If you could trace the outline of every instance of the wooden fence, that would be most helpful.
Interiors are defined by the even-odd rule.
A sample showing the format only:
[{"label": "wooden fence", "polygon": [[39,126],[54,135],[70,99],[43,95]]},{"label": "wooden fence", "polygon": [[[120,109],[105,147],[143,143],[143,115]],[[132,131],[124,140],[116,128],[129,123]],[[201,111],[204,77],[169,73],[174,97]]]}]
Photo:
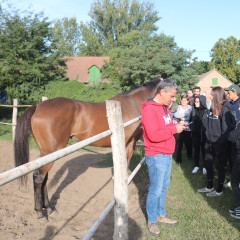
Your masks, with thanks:
[{"label": "wooden fence", "polygon": [[[13,108],[12,121],[12,123],[10,123],[0,122],[0,124],[7,125],[11,125],[12,127],[12,135],[13,141],[14,143],[15,131],[17,122],[18,108],[23,107],[30,107],[33,105],[18,105],[18,101],[17,99],[13,99],[13,105],[8,105],[0,104],[0,107],[8,107]],[[47,97],[42,97],[42,101],[44,101],[48,99]]]},{"label": "wooden fence", "polygon": [[41,167],[57,160],[86,146],[107,136],[111,135],[111,141],[113,157],[114,171],[114,197],[84,238],[86,240],[91,238],[98,227],[107,215],[113,206],[115,206],[114,211],[114,233],[113,240],[128,240],[128,185],[141,166],[145,159],[143,159],[129,177],[127,173],[127,164],[125,144],[125,140],[124,127],[128,126],[140,120],[141,116],[133,119],[126,123],[123,123],[122,119],[121,106],[120,102],[109,100],[106,101],[107,115],[110,130],[101,133],[85,140],[72,145],[45,156],[37,159],[25,164],[0,174],[0,186],[5,184],[31,172]]}]

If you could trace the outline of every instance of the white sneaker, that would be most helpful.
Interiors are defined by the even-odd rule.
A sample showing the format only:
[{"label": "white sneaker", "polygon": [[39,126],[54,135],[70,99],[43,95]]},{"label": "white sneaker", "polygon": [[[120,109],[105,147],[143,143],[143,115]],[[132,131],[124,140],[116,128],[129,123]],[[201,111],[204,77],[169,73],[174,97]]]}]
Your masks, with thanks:
[{"label": "white sneaker", "polygon": [[205,188],[201,188],[197,190],[198,192],[203,193],[209,193],[215,190],[213,189],[215,188],[211,188],[203,187]]},{"label": "white sneaker", "polygon": [[203,175],[206,175],[207,173],[207,172],[206,168],[203,168]]},{"label": "white sneaker", "polygon": [[218,192],[214,190],[214,191],[207,193],[206,195],[209,197],[221,196],[223,194],[223,190],[222,192]]},{"label": "white sneaker", "polygon": [[225,184],[224,185],[225,188],[227,188],[231,187],[231,182],[230,181]]},{"label": "white sneaker", "polygon": [[196,166],[193,170],[192,173],[197,173],[199,169],[200,168]]}]

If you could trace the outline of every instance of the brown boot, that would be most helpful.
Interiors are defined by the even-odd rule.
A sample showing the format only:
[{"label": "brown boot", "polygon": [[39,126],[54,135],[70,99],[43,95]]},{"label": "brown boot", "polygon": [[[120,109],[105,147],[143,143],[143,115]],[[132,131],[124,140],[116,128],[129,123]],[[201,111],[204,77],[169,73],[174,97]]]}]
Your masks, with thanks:
[{"label": "brown boot", "polygon": [[159,236],[160,232],[158,225],[158,223],[157,222],[151,223],[149,221],[148,225],[148,229],[151,235],[152,234],[154,236]]},{"label": "brown boot", "polygon": [[174,225],[178,223],[177,220],[170,219],[165,216],[157,216],[158,222],[161,224],[165,224]]}]

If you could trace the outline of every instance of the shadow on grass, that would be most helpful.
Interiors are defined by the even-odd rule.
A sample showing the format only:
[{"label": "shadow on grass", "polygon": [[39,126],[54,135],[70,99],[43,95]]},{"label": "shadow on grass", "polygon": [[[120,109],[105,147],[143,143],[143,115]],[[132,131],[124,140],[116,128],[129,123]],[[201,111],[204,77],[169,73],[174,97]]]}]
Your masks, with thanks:
[{"label": "shadow on grass", "polygon": [[[207,198],[206,193],[198,193],[196,189],[202,188],[207,186],[207,176],[202,174],[202,162],[200,159],[200,167],[199,171],[195,174],[191,174],[194,167],[194,161],[190,162],[187,158],[185,150],[182,152],[183,156],[183,163],[181,164],[181,168],[184,175],[187,180],[190,184],[190,185],[196,193],[196,194],[201,194],[205,200],[211,208],[216,210],[218,214],[225,218],[228,223],[232,226],[238,230],[240,230],[240,221],[231,217],[228,211],[228,210],[233,208],[237,206],[237,202],[235,198],[234,194],[231,188],[224,188],[223,191],[224,192],[222,196],[218,197],[208,197]],[[216,166],[215,168],[214,181],[214,186],[216,190],[217,184],[217,177]],[[226,173],[226,178],[229,179],[230,175]],[[173,157],[175,160],[175,153]]]}]

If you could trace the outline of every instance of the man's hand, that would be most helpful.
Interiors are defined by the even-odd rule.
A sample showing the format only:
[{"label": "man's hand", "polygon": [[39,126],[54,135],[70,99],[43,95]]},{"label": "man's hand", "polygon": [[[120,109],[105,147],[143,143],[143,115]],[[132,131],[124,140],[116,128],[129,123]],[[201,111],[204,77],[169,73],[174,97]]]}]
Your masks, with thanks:
[{"label": "man's hand", "polygon": [[181,122],[183,123],[179,123],[177,125],[176,123],[177,133],[181,133],[182,131],[187,129],[188,128],[187,123]]}]

